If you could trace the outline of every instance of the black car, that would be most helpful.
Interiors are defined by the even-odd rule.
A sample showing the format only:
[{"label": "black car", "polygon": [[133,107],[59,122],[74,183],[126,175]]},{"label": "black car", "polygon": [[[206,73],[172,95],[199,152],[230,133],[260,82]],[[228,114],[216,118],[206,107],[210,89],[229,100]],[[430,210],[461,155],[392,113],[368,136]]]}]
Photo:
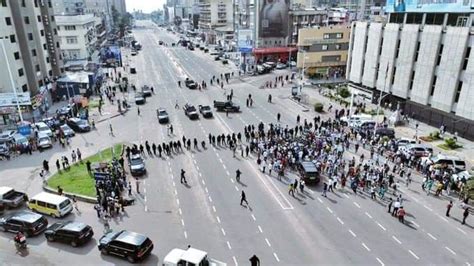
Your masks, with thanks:
[{"label": "black car", "polygon": [[54,130],[59,129],[59,128],[64,122],[67,118],[66,116],[59,116],[58,114],[58,118],[53,117],[43,118],[41,121],[45,123],[51,130]]},{"label": "black car", "polygon": [[160,40],[159,43],[159,45],[163,45],[163,41]]},{"label": "black car", "polygon": [[381,127],[383,128],[378,128],[375,130],[375,134],[379,136],[384,137],[395,138],[395,132],[393,128],[389,128]]},{"label": "black car", "polygon": [[183,108],[184,111],[186,116],[188,116],[191,120],[198,119],[199,119],[199,115],[196,109],[193,105],[185,104],[185,106]]},{"label": "black car", "polygon": [[201,114],[204,118],[212,118],[213,116],[212,110],[210,106],[208,105],[199,105],[199,110]]},{"label": "black car", "polygon": [[169,116],[166,110],[164,109],[157,109],[157,114],[158,122],[161,124],[168,123],[169,121]]},{"label": "black car", "polygon": [[132,154],[130,157],[129,163],[130,167],[130,172],[132,176],[144,175],[146,172],[145,162],[144,161],[140,154]]},{"label": "black car", "polygon": [[4,231],[8,231],[16,233],[20,231],[24,233],[25,235],[30,236],[34,236],[39,234],[45,230],[48,224],[47,219],[42,215],[33,212],[27,211],[20,211],[12,214],[7,217],[0,219],[0,226]]},{"label": "black car", "polygon": [[144,94],[142,92],[138,92],[136,93],[135,94],[135,102],[137,105],[141,105],[146,103],[146,99]]},{"label": "black car", "polygon": [[110,254],[123,257],[127,259],[131,263],[137,262],[142,260],[150,254],[154,247],[153,243],[149,238],[144,235],[124,230],[123,231],[113,232],[108,233],[101,237],[99,241],[98,248],[101,253],[105,255]]},{"label": "black car", "polygon": [[189,47],[188,45],[188,49],[192,51],[194,51],[194,47],[190,45]]},{"label": "black car", "polygon": [[85,224],[80,222],[70,221],[64,222],[58,222],[53,224],[46,229],[45,234],[46,239],[50,242],[58,241],[59,242],[67,243],[74,247],[81,245],[87,242],[91,239],[93,235],[93,231],[91,226]]},{"label": "black car", "polygon": [[197,83],[194,81],[188,78],[185,81],[185,86],[189,88],[190,89],[196,89],[197,87]]},{"label": "black car", "polygon": [[318,170],[316,166],[313,162],[309,161],[305,161],[300,163],[299,163],[297,167],[300,175],[303,180],[309,185],[318,183],[320,180],[320,175]]},{"label": "black car", "polygon": [[78,118],[71,118],[67,121],[67,125],[71,128],[76,132],[88,132],[92,129],[91,128],[87,120],[82,119]]},{"label": "black car", "polygon": [[145,84],[142,88],[142,92],[145,97],[151,97],[152,95],[152,91],[150,87],[146,85]]}]

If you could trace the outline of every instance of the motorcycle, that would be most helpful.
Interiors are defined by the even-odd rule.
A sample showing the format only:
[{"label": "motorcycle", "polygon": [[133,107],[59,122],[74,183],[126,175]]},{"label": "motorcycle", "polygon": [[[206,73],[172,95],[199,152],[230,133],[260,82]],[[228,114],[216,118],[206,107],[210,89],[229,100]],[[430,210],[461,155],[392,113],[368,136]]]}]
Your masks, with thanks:
[{"label": "motorcycle", "polygon": [[27,249],[27,243],[26,238],[23,237],[22,239],[15,240],[15,246],[17,250],[23,250]]}]

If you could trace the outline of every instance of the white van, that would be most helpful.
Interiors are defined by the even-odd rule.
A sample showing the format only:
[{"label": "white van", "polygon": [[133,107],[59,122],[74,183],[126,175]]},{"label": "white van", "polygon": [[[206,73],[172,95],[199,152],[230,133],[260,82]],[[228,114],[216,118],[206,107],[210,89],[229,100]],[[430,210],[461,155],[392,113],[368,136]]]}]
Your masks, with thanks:
[{"label": "white van", "polygon": [[63,217],[72,211],[73,207],[72,203],[70,199],[66,197],[50,193],[45,192],[41,192],[30,199],[28,203],[28,208],[33,211],[41,213],[55,217]]},{"label": "white van", "polygon": [[352,115],[351,117],[347,116],[342,117],[341,120],[342,121],[344,125],[357,126],[363,121],[365,121],[372,120],[372,116],[367,114],[360,114],[356,115]]}]

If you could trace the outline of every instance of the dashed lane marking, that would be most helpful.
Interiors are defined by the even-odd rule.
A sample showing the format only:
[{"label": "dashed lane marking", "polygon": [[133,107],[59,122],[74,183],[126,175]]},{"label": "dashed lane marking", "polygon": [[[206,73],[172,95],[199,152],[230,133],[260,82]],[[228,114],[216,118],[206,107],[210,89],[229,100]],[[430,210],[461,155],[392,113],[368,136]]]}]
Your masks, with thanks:
[{"label": "dashed lane marking", "polygon": [[226,169],[226,173],[229,177],[230,175],[229,171],[227,171]]},{"label": "dashed lane marking", "polygon": [[210,202],[212,202],[212,199],[210,195],[209,197],[208,197]]},{"label": "dashed lane marking", "polygon": [[187,240],[188,235],[187,237],[187,233],[188,232],[184,231],[184,236]]},{"label": "dashed lane marking", "polygon": [[273,253],[274,256],[277,262],[281,262],[280,261],[276,253]]},{"label": "dashed lane marking", "polygon": [[221,230],[221,231],[224,236],[226,235],[225,231],[222,227]]},{"label": "dashed lane marking", "polygon": [[341,224],[342,225],[344,225],[344,223],[338,216],[337,219]]},{"label": "dashed lane marking", "polygon": [[357,237],[357,236],[351,229],[347,230],[350,232],[353,237]]},{"label": "dashed lane marking", "polygon": [[177,205],[181,204],[180,203],[179,199],[176,199]]},{"label": "dashed lane marking", "polygon": [[368,251],[370,252],[371,251],[369,247],[364,243],[362,241],[362,246]]},{"label": "dashed lane marking", "polygon": [[466,235],[467,233],[463,230],[458,227],[456,229]]},{"label": "dashed lane marking", "polygon": [[201,179],[202,184],[205,185],[206,184],[204,180],[205,179]]},{"label": "dashed lane marking", "polygon": [[235,265],[237,266],[238,264],[235,256],[232,257],[233,260]]},{"label": "dashed lane marking", "polygon": [[332,215],[333,212],[331,208],[327,207],[327,209]]},{"label": "dashed lane marking", "polygon": [[215,206],[212,206],[213,211],[216,212],[216,210]]},{"label": "dashed lane marking", "polygon": [[367,212],[365,212],[366,216],[368,216],[371,220],[373,217]]},{"label": "dashed lane marking", "polygon": [[403,244],[402,243],[399,239],[394,236],[391,237],[399,244]]},{"label": "dashed lane marking", "polygon": [[202,174],[200,172],[198,173],[201,178],[202,176]]},{"label": "dashed lane marking", "polygon": [[383,226],[378,222],[377,221],[377,225],[385,231],[386,231],[386,228]]},{"label": "dashed lane marking", "polygon": [[223,164],[223,162],[221,158],[219,158],[220,163]]},{"label": "dashed lane marking", "polygon": [[229,241],[227,241],[227,245],[230,251],[232,248],[230,244]]},{"label": "dashed lane marking", "polygon": [[179,207],[178,211],[181,216],[182,214],[182,209],[180,208]]},{"label": "dashed lane marking", "polygon": [[410,221],[411,223],[415,225],[415,226],[419,228],[420,226],[416,223],[414,221]]},{"label": "dashed lane marking", "polygon": [[418,260],[419,260],[419,258],[413,251],[409,250],[408,250],[411,255]]},{"label": "dashed lane marking", "polygon": [[230,179],[233,184],[235,181],[234,182],[233,178]]},{"label": "dashed lane marking", "polygon": [[433,209],[432,209],[426,205],[422,205],[425,206],[423,207],[430,211],[433,211]]},{"label": "dashed lane marking", "polygon": [[260,233],[263,233],[263,231],[260,225],[258,225],[258,230],[259,228]]},{"label": "dashed lane marking", "polygon": [[353,203],[356,207],[361,208],[361,207],[357,202],[353,202]]},{"label": "dashed lane marking", "polygon": [[266,237],[265,240],[268,246],[271,247],[271,245],[268,239]]},{"label": "dashed lane marking", "polygon": [[176,196],[178,193],[176,189],[174,189],[176,190],[174,191]]},{"label": "dashed lane marking", "polygon": [[347,198],[350,198],[349,195],[345,194],[343,195]]},{"label": "dashed lane marking", "polygon": [[148,212],[148,208],[146,204],[144,210],[146,212]]},{"label": "dashed lane marking", "polygon": [[320,203],[323,203],[322,199],[318,197],[319,198],[317,198]]},{"label": "dashed lane marking", "polygon": [[432,233],[427,233],[428,236],[434,240],[436,240],[438,239],[431,234]]},{"label": "dashed lane marking", "polygon": [[185,223],[184,225],[184,221],[185,220],[181,219],[181,223],[184,228]]},{"label": "dashed lane marking", "polygon": [[196,167],[197,171],[200,171],[199,166],[197,164]]},{"label": "dashed lane marking", "polygon": [[208,190],[206,186],[205,189],[206,193],[208,193]]},{"label": "dashed lane marking", "polygon": [[380,260],[377,256],[376,259],[380,264],[382,266],[384,266],[384,264],[381,259]]},{"label": "dashed lane marking", "polygon": [[221,221],[219,217],[220,216],[216,216],[216,218],[219,224],[220,222],[221,224]]},{"label": "dashed lane marking", "polygon": [[251,214],[252,219],[255,221],[256,221],[256,216],[255,218],[254,214]]},{"label": "dashed lane marking", "polygon": [[236,185],[235,187],[236,191],[239,191],[239,189]]},{"label": "dashed lane marking", "polygon": [[454,255],[456,255],[456,254],[453,250],[446,246],[445,247],[446,251],[447,250]]}]

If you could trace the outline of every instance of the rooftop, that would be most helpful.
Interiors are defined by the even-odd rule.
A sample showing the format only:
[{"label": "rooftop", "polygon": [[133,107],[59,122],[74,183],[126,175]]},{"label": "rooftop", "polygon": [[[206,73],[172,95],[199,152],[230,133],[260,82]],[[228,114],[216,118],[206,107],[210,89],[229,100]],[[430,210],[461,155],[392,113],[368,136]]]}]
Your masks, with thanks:
[{"label": "rooftop", "polygon": [[84,15],[61,15],[55,16],[57,26],[58,25],[80,25],[89,23],[94,22],[96,22],[96,19],[93,14],[86,14]]}]

